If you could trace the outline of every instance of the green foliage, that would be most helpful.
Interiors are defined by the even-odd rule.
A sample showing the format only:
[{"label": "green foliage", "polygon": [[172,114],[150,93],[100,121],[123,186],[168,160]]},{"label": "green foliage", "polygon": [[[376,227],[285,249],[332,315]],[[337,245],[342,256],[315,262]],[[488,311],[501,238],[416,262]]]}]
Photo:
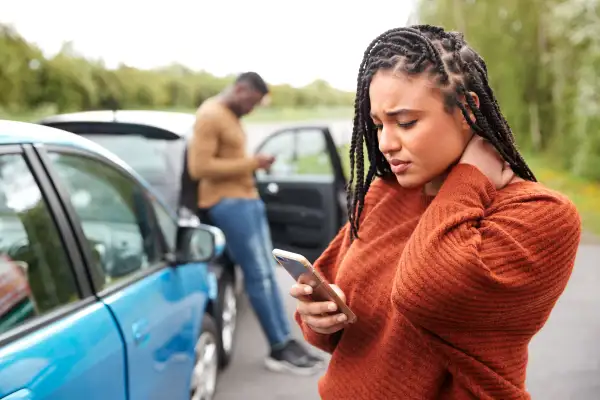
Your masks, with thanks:
[{"label": "green foliage", "polygon": [[[36,46],[24,40],[14,29],[0,24],[0,117],[19,118],[30,115],[97,109],[177,109],[192,110],[207,98],[215,95],[233,81],[233,76],[217,77],[203,71],[197,72],[180,65],[173,65],[150,70],[142,70],[124,65],[114,69],[107,69],[102,62],[87,59],[79,55],[68,42],[59,53],[47,59]],[[354,93],[339,91],[323,81],[317,81],[302,88],[295,88],[288,85],[271,85],[271,100],[268,109],[324,108],[349,108],[353,105]]]},{"label": "green foliage", "polygon": [[600,198],[600,183],[587,179],[581,177],[557,168],[552,158],[545,156],[535,155],[537,156],[525,155],[529,164],[536,173],[538,178],[543,184],[568,196],[575,204],[581,216],[584,229],[596,235],[600,235]]},{"label": "green foliage", "polygon": [[597,73],[600,67],[600,18],[598,13],[600,0],[419,0],[419,22],[434,24],[464,32],[467,40],[486,60],[492,87],[521,147],[531,153],[551,157],[556,167],[586,178],[600,181],[600,80]]}]

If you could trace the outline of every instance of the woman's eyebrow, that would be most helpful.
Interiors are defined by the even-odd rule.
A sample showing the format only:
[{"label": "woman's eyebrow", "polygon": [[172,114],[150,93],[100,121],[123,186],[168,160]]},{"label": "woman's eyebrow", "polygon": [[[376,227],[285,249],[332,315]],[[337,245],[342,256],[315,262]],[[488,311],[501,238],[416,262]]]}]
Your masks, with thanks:
[{"label": "woman's eyebrow", "polygon": [[[385,112],[386,115],[391,117],[396,116],[400,116],[408,114],[413,114],[418,112],[418,110],[412,109],[402,108],[397,109],[388,111]],[[371,116],[372,118],[376,118],[377,116],[371,112]]]}]

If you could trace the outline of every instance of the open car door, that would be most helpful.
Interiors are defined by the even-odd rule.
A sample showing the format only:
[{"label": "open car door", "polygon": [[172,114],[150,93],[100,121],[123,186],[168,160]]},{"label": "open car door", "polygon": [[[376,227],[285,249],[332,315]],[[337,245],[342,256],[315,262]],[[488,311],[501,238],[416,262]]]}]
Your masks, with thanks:
[{"label": "open car door", "polygon": [[257,147],[256,152],[275,156],[276,160],[268,172],[259,170],[255,176],[261,197],[265,203],[274,247],[302,254],[312,262],[319,257],[347,219],[345,189],[346,181],[341,161],[331,134],[327,127],[308,126],[290,128],[275,132],[268,137]]}]

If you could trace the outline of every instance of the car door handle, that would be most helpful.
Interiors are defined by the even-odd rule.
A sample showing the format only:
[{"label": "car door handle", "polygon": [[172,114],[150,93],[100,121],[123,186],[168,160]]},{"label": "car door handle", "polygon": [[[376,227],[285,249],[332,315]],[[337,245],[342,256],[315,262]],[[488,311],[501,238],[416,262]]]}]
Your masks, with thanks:
[{"label": "car door handle", "polygon": [[137,322],[132,325],[133,340],[136,345],[140,345],[146,342],[150,335],[147,320],[142,320]]},{"label": "car door handle", "polygon": [[28,389],[22,389],[5,397],[2,397],[0,400],[29,400],[33,399],[33,393]]},{"label": "car door handle", "polygon": [[268,184],[266,188],[267,192],[271,195],[276,195],[279,191],[279,187],[276,183],[272,182]]}]

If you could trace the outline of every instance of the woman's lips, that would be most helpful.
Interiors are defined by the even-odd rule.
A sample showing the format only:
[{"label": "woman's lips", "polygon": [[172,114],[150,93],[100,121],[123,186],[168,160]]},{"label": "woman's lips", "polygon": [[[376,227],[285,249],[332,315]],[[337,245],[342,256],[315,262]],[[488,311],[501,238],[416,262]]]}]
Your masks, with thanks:
[{"label": "woman's lips", "polygon": [[401,174],[405,172],[411,165],[411,163],[407,161],[404,161],[396,159],[393,159],[389,161],[391,169],[394,174]]}]

